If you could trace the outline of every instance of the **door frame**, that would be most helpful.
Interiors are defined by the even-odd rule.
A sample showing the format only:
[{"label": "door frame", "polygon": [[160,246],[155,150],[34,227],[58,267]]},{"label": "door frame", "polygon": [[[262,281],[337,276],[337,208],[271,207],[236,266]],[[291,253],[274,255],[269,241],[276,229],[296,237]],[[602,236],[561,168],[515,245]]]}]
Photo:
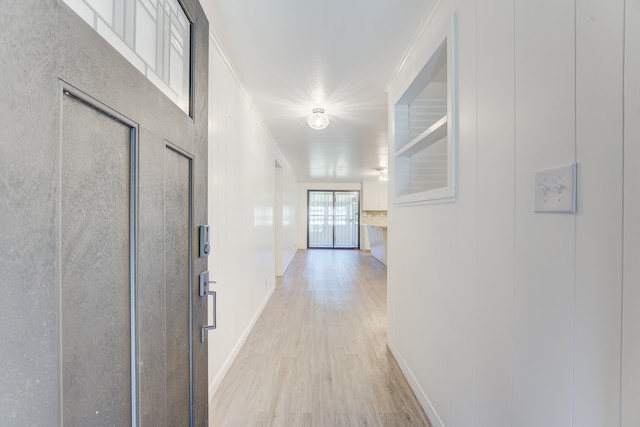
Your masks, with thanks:
[{"label": "door frame", "polygon": [[274,205],[273,209],[274,227],[274,268],[276,276],[282,276],[284,272],[283,263],[283,169],[279,162],[275,159],[274,170],[275,174],[274,187]]}]

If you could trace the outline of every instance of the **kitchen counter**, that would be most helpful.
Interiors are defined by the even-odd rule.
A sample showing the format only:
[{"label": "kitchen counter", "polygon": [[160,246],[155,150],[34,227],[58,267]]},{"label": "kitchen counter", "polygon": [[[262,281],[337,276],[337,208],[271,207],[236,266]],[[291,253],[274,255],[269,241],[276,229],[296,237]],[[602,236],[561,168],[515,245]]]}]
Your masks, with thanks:
[{"label": "kitchen counter", "polygon": [[377,225],[365,224],[367,229],[371,252],[371,255],[377,259],[381,262],[386,265],[387,263],[387,225]]}]

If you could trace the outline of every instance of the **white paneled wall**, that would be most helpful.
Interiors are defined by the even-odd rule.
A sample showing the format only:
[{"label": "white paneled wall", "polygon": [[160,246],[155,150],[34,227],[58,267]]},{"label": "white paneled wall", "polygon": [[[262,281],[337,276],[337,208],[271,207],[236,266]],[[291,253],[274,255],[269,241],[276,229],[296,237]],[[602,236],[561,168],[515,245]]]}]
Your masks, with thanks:
[{"label": "white paneled wall", "polygon": [[[621,425],[620,402],[624,401],[625,427],[638,425],[639,347],[640,301],[637,282],[638,228],[628,220],[623,232],[623,218],[637,217],[639,174],[634,166],[639,118],[636,98],[623,97],[624,0],[601,1],[545,0],[534,2],[523,0],[442,0],[438,5],[389,90],[390,110],[434,50],[434,40],[440,40],[454,12],[458,20],[458,97],[460,112],[458,159],[458,196],[455,203],[388,208],[388,343],[435,426],[478,427],[596,427]],[[534,171],[578,162],[578,214],[537,214],[533,212]],[[627,59],[628,88],[638,87],[638,58]],[[627,100],[627,133],[623,157],[623,105]],[[622,330],[623,273],[625,277],[625,331]],[[634,12],[637,1],[627,0],[628,13]],[[627,40],[638,34],[636,29],[628,29]],[[623,206],[623,158],[626,195]],[[620,394],[622,377],[626,386]]]},{"label": "white paneled wall", "polygon": [[515,267],[513,321],[514,328],[513,359],[512,423],[520,427],[549,426],[570,426],[572,411],[573,337],[575,325],[575,215],[535,214],[532,208],[533,171],[571,163],[575,160],[575,2],[546,0],[534,4],[526,0],[515,0],[515,239]]},{"label": "white paneled wall", "polygon": [[514,0],[491,1],[477,9],[477,49],[482,52],[495,50],[497,55],[479,55],[477,59],[477,80],[483,84],[477,86],[477,171],[476,180],[477,202],[477,266],[476,335],[474,339],[475,357],[474,369],[475,409],[475,426],[510,426],[511,413],[513,342],[514,261],[515,230],[514,203],[515,190],[514,99]]},{"label": "white paneled wall", "polygon": [[621,225],[623,210],[623,100],[624,1],[599,2],[595,1],[576,1],[576,157],[580,170],[578,209],[580,213],[576,216],[576,271],[574,353],[579,356],[574,360],[573,406],[580,409],[573,413],[573,426],[620,426],[620,370],[622,282],[622,267],[623,236]]},{"label": "white paneled wall", "polygon": [[[468,404],[473,397],[473,389],[466,386],[474,373],[473,357],[477,344],[465,334],[473,327],[475,302],[474,285],[478,267],[476,258],[476,226],[477,218],[475,214],[477,202],[473,182],[466,188],[458,187],[464,197],[459,204],[448,204],[447,220],[452,226],[438,231],[443,239],[447,239],[446,234],[453,231],[448,243],[444,245],[453,263],[446,265],[450,279],[455,285],[443,301],[448,305],[453,315],[448,319],[451,335],[446,338],[451,351],[443,354],[449,358],[449,395],[448,425],[473,425],[473,406]],[[458,89],[468,94],[468,102],[459,105],[458,114],[467,123],[474,123],[476,114],[474,91],[476,80],[476,60],[473,54],[475,50],[476,24],[474,13],[457,14],[457,44],[458,56],[457,61]],[[464,169],[469,176],[476,176],[476,148],[477,144],[473,126],[460,127],[458,142],[458,155],[455,169],[460,170]],[[464,7],[474,11],[476,0],[463,0]],[[458,42],[465,39],[464,45]],[[454,11],[444,12],[449,15]],[[438,251],[434,245],[433,251]]]},{"label": "white paneled wall", "polygon": [[287,162],[280,154],[272,139],[219,49],[216,40],[211,36],[209,59],[209,219],[211,226],[212,251],[209,260],[210,279],[218,281],[214,288],[217,292],[217,329],[208,333],[210,394],[215,391],[272,293],[275,285],[275,244],[274,209],[276,189],[275,160],[282,166],[282,194],[283,222],[281,239],[283,268],[289,264],[295,252],[295,219],[297,186]]}]

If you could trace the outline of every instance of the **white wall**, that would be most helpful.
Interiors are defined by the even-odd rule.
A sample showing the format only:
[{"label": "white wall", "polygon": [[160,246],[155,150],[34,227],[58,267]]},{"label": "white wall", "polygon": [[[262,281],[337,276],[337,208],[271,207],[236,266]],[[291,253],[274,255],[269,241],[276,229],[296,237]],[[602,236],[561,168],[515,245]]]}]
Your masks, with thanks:
[{"label": "white wall", "polygon": [[217,329],[208,333],[210,394],[214,393],[273,291],[275,284],[275,229],[273,221],[276,183],[275,160],[282,166],[283,225],[282,230],[283,264],[286,269],[295,251],[295,219],[297,186],[289,166],[278,150],[271,137],[236,78],[215,38],[211,35],[209,58],[209,217],[212,237],[212,251],[208,261],[212,280],[218,281],[214,288],[217,292]]},{"label": "white wall", "polygon": [[[623,214],[622,172],[624,0],[598,1],[543,0],[534,3],[526,0],[441,0],[389,90],[391,108],[444,36],[452,14],[457,13],[459,134],[457,169],[458,196],[455,203],[397,207],[390,205],[388,216],[388,343],[435,426],[546,426],[620,426]],[[537,214],[533,212],[533,171],[578,162],[578,214]],[[625,310],[625,323],[638,325],[640,318],[637,301],[632,314]],[[638,259],[637,239],[624,249]],[[637,374],[637,362],[630,362],[628,368]],[[639,346],[628,351],[630,361]],[[636,272],[624,283],[639,279]]]},{"label": "white wall", "polygon": [[297,215],[296,219],[297,229],[297,247],[301,249],[307,249],[307,192],[310,190],[316,190],[321,191],[325,190],[332,191],[361,191],[361,183],[341,183],[319,182],[301,182],[297,184]]}]

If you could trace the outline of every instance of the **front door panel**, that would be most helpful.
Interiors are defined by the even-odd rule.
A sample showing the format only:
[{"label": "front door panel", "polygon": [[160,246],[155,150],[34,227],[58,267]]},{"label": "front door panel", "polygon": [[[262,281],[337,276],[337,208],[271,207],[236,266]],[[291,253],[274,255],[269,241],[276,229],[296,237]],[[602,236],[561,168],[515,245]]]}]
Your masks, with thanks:
[{"label": "front door panel", "polygon": [[62,416],[64,426],[129,426],[132,421],[131,313],[130,239],[131,235],[131,149],[133,144],[130,127],[98,110],[69,95],[63,95],[62,112],[61,167],[61,300],[62,392]]},{"label": "front door panel", "polygon": [[191,389],[189,376],[191,347],[190,340],[190,274],[191,256],[190,252],[191,194],[191,159],[169,147],[165,147],[165,177],[164,181],[165,195],[165,237],[164,252],[166,269],[165,284],[166,303],[165,305],[166,345],[165,349],[167,368],[165,379],[167,390],[167,426],[189,426],[190,416],[189,410]]}]

